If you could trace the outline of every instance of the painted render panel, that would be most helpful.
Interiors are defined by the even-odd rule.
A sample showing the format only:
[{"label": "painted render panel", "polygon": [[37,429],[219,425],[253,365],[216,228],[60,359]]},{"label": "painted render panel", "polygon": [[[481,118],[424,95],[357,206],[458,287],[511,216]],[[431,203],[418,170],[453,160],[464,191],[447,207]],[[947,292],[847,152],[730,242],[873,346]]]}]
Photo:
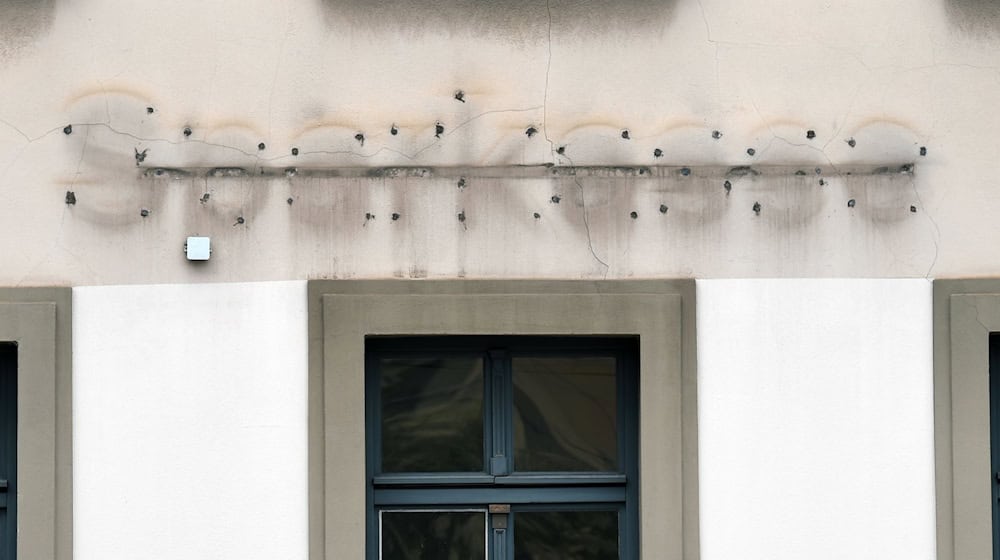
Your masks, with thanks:
[{"label": "painted render panel", "polygon": [[306,450],[306,329],[305,282],[74,288],[74,556],[75,560],[209,558],[303,558],[307,557]]},{"label": "painted render panel", "polygon": [[703,560],[746,559],[935,559],[934,413],[932,371],[931,283],[921,280],[816,280],[698,280],[699,418],[702,550]]}]

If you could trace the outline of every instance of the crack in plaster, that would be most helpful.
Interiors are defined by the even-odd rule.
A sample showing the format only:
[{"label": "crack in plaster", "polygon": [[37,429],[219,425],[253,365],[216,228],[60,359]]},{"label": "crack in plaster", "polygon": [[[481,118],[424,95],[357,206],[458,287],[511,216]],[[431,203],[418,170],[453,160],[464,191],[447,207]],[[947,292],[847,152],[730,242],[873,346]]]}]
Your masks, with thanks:
[{"label": "crack in plaster", "polygon": [[776,133],[771,125],[763,116],[754,98],[750,98],[750,102],[762,123],[770,133],[772,138],[765,146],[758,151],[758,155],[762,155],[768,151],[773,143],[777,140],[793,147],[803,147],[815,151],[821,155],[829,166],[833,169],[836,175],[842,175],[840,170],[826,152],[826,148],[835,137],[833,137],[820,147],[815,146],[805,142],[794,142]]},{"label": "crack in plaster", "polygon": [[19,133],[26,139],[26,141],[17,152],[8,165],[0,172],[0,176],[5,176],[10,169],[19,159],[29,145],[58,131],[61,131],[63,127],[59,126],[53,128],[34,138],[29,137],[19,129],[6,121],[0,120],[1,123],[5,124]]},{"label": "crack in plaster", "polygon": [[548,21],[547,28],[547,56],[542,108],[543,114],[543,120],[542,124],[543,136],[550,146],[550,154],[553,164],[557,163],[556,149],[555,144],[550,137],[547,130],[548,120],[548,116],[547,109],[548,103],[549,83],[552,59],[552,23],[551,0],[546,0],[546,9]]},{"label": "crack in plaster", "polygon": [[540,109],[544,109],[544,105],[524,108],[502,109],[485,111],[470,118],[451,128],[437,139],[414,153],[410,156],[403,156],[409,159],[413,159],[428,149],[440,143],[444,139],[476,120],[486,115],[513,112],[521,112],[536,111]]},{"label": "crack in plaster", "polygon": [[[66,216],[69,211],[69,205],[64,204],[60,218],[59,226],[51,244],[44,257],[20,279],[17,285],[19,286],[37,270],[46,263],[49,262],[57,248],[63,248],[69,256],[89,270],[91,274],[96,276],[95,271],[72,252],[65,249],[62,245],[62,236],[65,224],[65,220]],[[71,184],[69,190],[73,190],[80,175],[80,169],[89,145],[90,131],[88,127],[85,133],[84,141]]]},{"label": "crack in plaster", "polygon": [[3,119],[0,119],[0,124],[3,124],[15,131],[27,141],[29,143],[33,140],[19,128],[11,123]]},{"label": "crack in plaster", "polygon": [[847,124],[849,119],[853,112],[854,108],[863,86],[859,84],[855,89],[850,102],[848,105],[846,112],[841,120],[840,124],[831,137],[823,145],[823,150],[825,151],[831,142],[839,138],[844,128]]},{"label": "crack in plaster", "polygon": [[85,130],[84,143],[82,147],[80,156],[77,163],[72,182],[71,181],[70,190],[76,187],[75,186],[77,181],[80,175],[80,169],[86,153],[89,144],[90,132],[90,127]]},{"label": "crack in plaster", "polygon": [[[46,137],[57,131],[61,131],[65,125],[61,124],[50,129],[35,137],[30,137],[20,129],[11,123],[7,121],[0,119],[0,123],[4,124],[16,131],[23,137],[24,137],[27,143],[33,143]],[[86,126],[86,122],[80,125],[82,126]]]},{"label": "crack in plaster", "polygon": [[[365,159],[371,158],[383,152],[389,152],[394,153],[411,161],[415,160],[420,154],[438,144],[444,139],[476,120],[485,116],[493,114],[536,111],[543,108],[542,105],[524,108],[499,109],[482,112],[460,123],[446,132],[440,137],[414,152],[410,154],[387,146],[383,146],[368,154],[359,153],[352,150],[318,150],[300,151],[300,155],[316,154],[331,155],[348,155]],[[270,158],[262,158],[258,157],[258,161],[272,161],[289,157],[282,155]],[[255,154],[233,148],[249,156]]]},{"label": "crack in plaster", "polygon": [[983,323],[982,319],[981,319],[979,306],[977,301],[969,301],[968,305],[972,307],[975,312],[975,318],[977,323],[988,333],[993,330]]},{"label": "crack in plaster", "polygon": [[[587,238],[588,247],[590,252],[594,259],[605,268],[603,278],[606,279],[610,270],[610,265],[598,256],[594,248],[592,235],[589,220],[586,199],[585,188],[579,180],[578,176],[574,171],[573,180],[580,192],[582,207],[582,216]],[[575,166],[572,159],[564,155],[570,162],[571,165]]]},{"label": "crack in plaster", "polygon": [[[458,124],[439,138],[410,154],[387,146],[382,146],[370,153],[360,153],[353,150],[316,150],[300,151],[298,155],[320,154],[325,155],[347,155],[364,159],[372,158],[383,152],[391,152],[412,161],[416,159],[420,154],[438,144],[445,138],[463,128],[472,122],[487,115],[514,112],[523,112],[534,111],[542,108],[542,106],[532,106],[534,107],[491,110],[482,112]],[[129,137],[141,142],[164,142],[174,145],[196,142],[200,144],[232,150],[244,155],[254,158],[256,163],[269,162],[288,159],[289,155],[279,155],[265,158],[254,152],[223,144],[213,143],[195,139],[188,139],[176,141],[160,138],[144,138],[128,132],[118,130],[106,123],[79,123],[79,126],[103,126],[115,133]]]},{"label": "crack in plaster", "polygon": [[716,80],[717,94],[721,91],[721,85],[719,67],[719,50],[720,42],[714,39],[713,39],[711,30],[704,7],[702,0],[697,0],[697,1],[704,25],[706,34],[706,40],[713,45],[715,53],[714,56],[714,71]]},{"label": "crack in plaster", "polygon": [[[82,123],[70,123],[74,126],[81,127],[103,127],[115,134],[131,138],[137,141],[153,143],[160,142],[172,145],[180,145],[193,143],[235,151],[247,156],[256,156],[253,152],[247,151],[233,146],[196,139],[172,140],[165,138],[145,137],[116,128],[108,122],[84,122]],[[278,156],[270,159],[278,159],[285,156]]]},{"label": "crack in plaster", "polygon": [[927,217],[934,229],[936,235],[932,236],[932,240],[934,244],[934,256],[924,276],[925,280],[931,281],[930,276],[935,266],[939,256],[939,241],[941,233],[938,224],[924,204],[917,188],[915,180],[911,174],[910,180],[910,184],[920,208]]},{"label": "crack in plaster", "polygon": [[281,62],[284,56],[288,37],[291,35],[291,23],[288,12],[287,2],[284,3],[285,13],[285,33],[283,34],[275,64],[268,100],[268,139],[272,134],[273,102],[278,77],[281,67]]},{"label": "crack in plaster", "polygon": [[[440,138],[430,143],[411,154],[385,146],[381,147],[369,154],[359,153],[352,150],[315,150],[299,152],[303,154],[347,155],[366,159],[371,158],[385,151],[395,153],[409,160],[413,160],[423,152],[438,144],[444,139],[478,119],[488,115],[513,112],[521,112],[536,111],[543,106],[531,106],[533,107],[490,110],[475,115],[453,127]],[[245,150],[234,146],[197,139],[172,140],[164,138],[146,137],[119,129],[107,122],[71,123],[78,127],[103,127],[115,134],[133,139],[139,142],[155,143],[160,142],[172,145],[179,145],[193,143],[230,150],[249,157],[253,157],[257,163],[287,159],[289,155],[279,155],[265,158],[253,151]],[[45,134],[47,135],[60,128],[55,128]]]},{"label": "crack in plaster", "polygon": [[[69,211],[69,205],[64,204],[62,210],[59,221],[59,225],[51,243],[42,258],[33,266],[22,275],[15,285],[19,287],[23,285],[27,280],[33,276],[35,272],[51,260],[53,253],[59,248],[66,249],[62,245],[61,241],[65,225],[66,216]],[[77,179],[79,175],[79,169],[84,157],[86,150],[89,136],[89,132],[85,139],[81,155],[78,161],[77,168],[71,187],[74,188]],[[81,264],[96,278],[98,276],[92,268],[71,251],[66,250],[66,253],[76,261]],[[54,128],[49,134],[59,129]]]},{"label": "crack in plaster", "polygon": [[[164,143],[176,146],[192,143],[229,150],[245,156],[254,158],[256,164],[287,159],[289,155],[278,155],[265,158],[260,156],[259,150],[254,151],[246,150],[231,145],[188,138],[181,140],[173,140],[165,138],[143,136],[117,128],[111,124],[110,110],[107,106],[108,122],[87,122],[69,123],[73,126],[87,128],[88,140],[91,127],[102,127],[117,135],[130,138],[138,142],[151,143]],[[364,159],[372,158],[380,153],[388,151],[412,161],[425,151],[440,143],[444,139],[477,120],[488,115],[506,113],[536,111],[545,107],[542,105],[523,108],[500,109],[484,111],[473,116],[453,127],[439,138],[410,154],[385,146],[367,154],[357,152],[353,150],[315,150],[300,152],[304,154],[347,155]],[[33,138],[29,136],[16,126],[8,121],[0,119],[0,123],[14,130],[29,144],[37,141],[62,129],[64,125],[59,125]],[[79,174],[79,164],[76,172]]]},{"label": "crack in plaster", "polygon": [[98,84],[103,94],[103,98],[105,111],[106,122],[110,124],[111,120],[110,101],[109,101],[107,89],[103,80],[99,78],[96,78]]}]

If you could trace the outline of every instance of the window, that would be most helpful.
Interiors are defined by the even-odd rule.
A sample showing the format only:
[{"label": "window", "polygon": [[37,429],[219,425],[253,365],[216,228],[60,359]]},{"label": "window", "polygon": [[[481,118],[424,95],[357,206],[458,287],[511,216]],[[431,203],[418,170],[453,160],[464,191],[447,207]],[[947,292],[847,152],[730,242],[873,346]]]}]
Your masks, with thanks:
[{"label": "window", "polygon": [[[377,557],[377,543],[369,542],[368,523],[404,535],[452,535],[474,547],[482,540],[482,552],[504,546],[528,547],[559,526],[587,525],[600,540],[617,532],[637,541],[630,553],[644,560],[694,560],[698,559],[697,458],[697,405],[695,350],[694,281],[577,282],[571,281],[314,281],[309,284],[310,372],[309,431],[310,559]],[[607,434],[588,443],[590,451],[567,457],[518,435],[517,415],[514,403],[494,411],[491,383],[506,372],[516,378],[522,342],[580,341],[580,337],[610,341],[632,340],[633,348],[614,349],[632,356],[634,370],[620,377],[616,366],[616,384],[632,378],[635,404],[615,393],[616,416],[631,410],[638,431],[632,436],[621,430],[616,418],[613,455]],[[412,453],[391,450],[380,459],[378,477],[367,461],[369,444],[406,434],[405,424],[372,439],[369,428],[383,430],[383,420],[366,417],[376,409],[366,403],[366,383],[381,382],[382,371],[366,377],[366,360],[383,352],[404,352],[394,343],[430,342],[442,345],[424,362],[378,366],[404,369],[451,357],[446,346],[455,340],[489,342],[461,350],[482,361],[483,398],[471,398],[478,390],[461,384],[454,415],[473,419],[481,406],[482,430],[476,425],[454,438],[475,443],[470,449],[459,446],[435,454],[448,457],[447,465],[436,456],[415,462]],[[470,383],[469,363],[457,358],[441,363],[441,377]],[[629,437],[635,438],[635,461],[618,462]],[[510,530],[499,543],[486,543],[487,529],[491,538],[506,520]],[[568,360],[588,349],[572,344],[563,349]],[[550,493],[538,504],[526,503],[525,493]],[[498,441],[507,455],[497,455],[492,449]],[[494,417],[508,428],[494,432]],[[435,483],[427,480],[454,467]],[[514,381],[500,383],[514,394]],[[488,458],[474,446],[491,449]],[[518,440],[526,445],[519,460]],[[543,485],[545,477],[559,484]]]},{"label": "window", "polygon": [[[16,437],[16,466],[14,476],[7,479],[9,486],[5,499],[9,509],[0,512],[0,519],[16,514],[16,559],[38,558],[68,560],[72,557],[71,338],[71,290],[62,288],[0,288],[0,342],[5,348],[5,374],[13,364],[15,380],[7,379],[5,385],[16,393],[16,416],[13,420]],[[0,554],[9,553],[6,542],[0,542]],[[2,423],[10,427],[10,419]]]},{"label": "window", "polygon": [[[990,386],[996,381],[991,374],[997,363],[996,333],[1000,333],[1000,280],[940,280],[934,282],[934,354],[936,483],[938,560],[963,560],[1000,558],[1000,548],[995,539],[1000,528],[994,518],[997,478],[991,463],[991,406],[995,406],[999,395]],[[998,451],[994,442],[992,452]]]},{"label": "window", "polygon": [[636,343],[635,339],[490,337],[404,338],[371,338],[366,342],[369,513],[367,548],[372,559],[509,558],[526,559],[560,557],[587,559],[635,558],[637,465],[636,460]]},{"label": "window", "polygon": [[12,559],[16,557],[17,529],[17,435],[17,345],[10,342],[0,343],[0,559]]},{"label": "window", "polygon": [[993,555],[994,559],[1000,557],[1000,333],[991,332],[989,336],[989,387],[990,409],[990,423],[991,475],[992,533]]}]

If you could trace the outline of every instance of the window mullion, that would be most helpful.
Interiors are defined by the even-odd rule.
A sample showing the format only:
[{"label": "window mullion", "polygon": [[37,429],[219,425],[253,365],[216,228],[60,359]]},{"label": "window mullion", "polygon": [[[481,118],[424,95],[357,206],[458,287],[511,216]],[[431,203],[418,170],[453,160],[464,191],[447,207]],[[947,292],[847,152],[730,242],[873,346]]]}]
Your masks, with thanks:
[{"label": "window mullion", "polygon": [[490,404],[491,418],[490,422],[492,435],[491,442],[492,449],[489,466],[490,474],[494,476],[506,476],[512,471],[511,402],[510,361],[508,352],[501,350],[489,350],[489,357],[491,400]]},{"label": "window mullion", "polygon": [[491,560],[507,560],[513,558],[512,547],[512,536],[510,526],[510,504],[490,504],[488,509],[490,538],[488,557]]},{"label": "window mullion", "polygon": [[491,560],[507,560],[509,554],[507,549],[512,548],[508,543],[512,540],[509,528],[496,528],[490,527],[491,539],[491,544],[488,558]]}]

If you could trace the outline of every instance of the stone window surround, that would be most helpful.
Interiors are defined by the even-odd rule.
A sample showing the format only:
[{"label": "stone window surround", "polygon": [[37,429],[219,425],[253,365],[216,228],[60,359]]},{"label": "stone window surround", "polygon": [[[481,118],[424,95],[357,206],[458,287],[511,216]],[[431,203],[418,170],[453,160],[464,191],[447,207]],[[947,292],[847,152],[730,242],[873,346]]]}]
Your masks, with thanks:
[{"label": "stone window surround", "polygon": [[309,560],[365,557],[366,482],[365,467],[364,337],[368,335],[638,335],[640,343],[640,411],[639,430],[640,558],[647,560],[695,560],[699,557],[698,524],[697,408],[695,326],[695,284],[693,280],[647,281],[483,281],[319,280],[308,283],[309,332]]},{"label": "stone window surround", "polygon": [[72,533],[72,294],[70,288],[0,288],[0,341],[17,343],[18,374],[17,485],[18,538],[17,558],[70,560],[73,554]]},{"label": "stone window surround", "polygon": [[991,469],[990,450],[989,334],[1000,331],[1000,279],[969,279],[965,280],[935,280],[934,285],[934,382],[937,537],[937,560],[967,560],[992,558],[992,511],[990,485]]}]

